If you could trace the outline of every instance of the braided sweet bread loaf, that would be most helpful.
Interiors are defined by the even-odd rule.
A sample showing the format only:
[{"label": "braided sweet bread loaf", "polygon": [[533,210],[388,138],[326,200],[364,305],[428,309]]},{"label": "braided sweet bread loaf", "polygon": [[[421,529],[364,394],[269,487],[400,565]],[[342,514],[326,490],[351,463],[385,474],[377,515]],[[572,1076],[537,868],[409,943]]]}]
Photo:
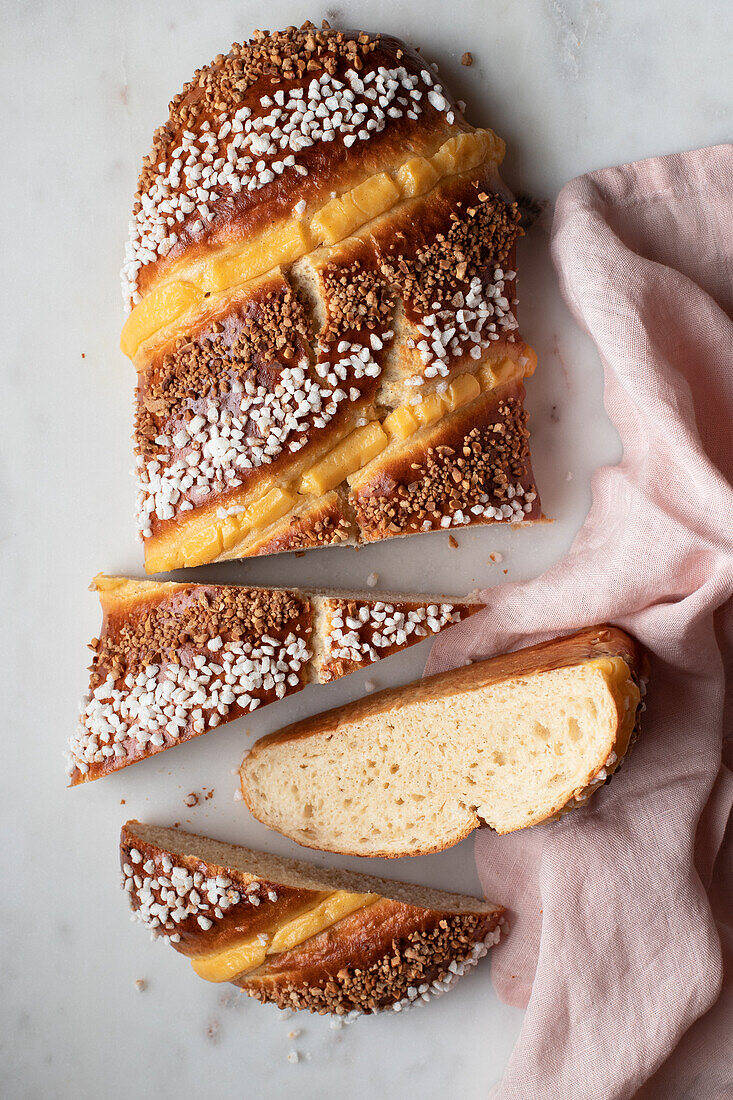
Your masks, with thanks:
[{"label": "braided sweet bread loaf", "polygon": [[139,482],[139,521],[148,573],[229,558],[364,541],[471,524],[538,520],[542,515],[530,463],[522,378],[534,372],[535,355],[517,333],[514,255],[519,216],[497,173],[505,145],[492,131],[472,128],[419,54],[393,38],[304,27],[260,34],[200,70],[171,105],[140,176],[123,276],[129,313],[121,344],[138,371],[135,441]]}]

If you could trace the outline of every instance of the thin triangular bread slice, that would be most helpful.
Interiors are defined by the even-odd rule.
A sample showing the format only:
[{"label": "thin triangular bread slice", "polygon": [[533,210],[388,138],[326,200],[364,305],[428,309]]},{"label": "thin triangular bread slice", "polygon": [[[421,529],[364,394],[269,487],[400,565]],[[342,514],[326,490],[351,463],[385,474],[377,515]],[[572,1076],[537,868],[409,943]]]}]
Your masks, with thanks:
[{"label": "thin triangular bread slice", "polygon": [[83,702],[79,726],[68,747],[70,786],[97,778],[190,739],[302,689],[308,682],[330,682],[411,646],[482,609],[477,599],[368,592],[341,593],[309,590],[133,580],[99,574],[94,580],[104,615],[100,637],[90,644],[94,653],[88,694]]},{"label": "thin triangular bread slice", "polygon": [[135,917],[189,958],[197,975],[213,982],[233,982],[251,996],[286,1007],[340,1015],[400,1009],[446,991],[498,941],[504,928],[503,907],[474,898],[336,869],[320,869],[301,861],[278,857],[180,831],[128,821],[121,831],[120,856],[124,885]]},{"label": "thin triangular bread slice", "polygon": [[579,633],[417,681],[295,723],[258,741],[243,761],[240,772],[244,801],[258,820],[308,847],[363,856],[396,857],[434,852],[453,845],[484,824],[504,833],[536,824],[586,801],[618,766],[635,734],[641,706],[643,655],[638,643],[618,628],[599,626]]}]

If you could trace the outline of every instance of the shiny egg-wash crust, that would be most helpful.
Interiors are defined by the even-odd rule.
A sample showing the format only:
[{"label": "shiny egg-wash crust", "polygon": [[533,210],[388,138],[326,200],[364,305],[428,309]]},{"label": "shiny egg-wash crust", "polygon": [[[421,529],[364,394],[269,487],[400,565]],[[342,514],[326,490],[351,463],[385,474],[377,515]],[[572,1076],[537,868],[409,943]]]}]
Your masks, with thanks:
[{"label": "shiny egg-wash crust", "polygon": [[328,892],[341,889],[376,895],[376,899],[288,950],[268,956],[264,964],[231,980],[251,996],[277,1005],[342,1016],[402,1008],[447,991],[500,938],[504,925],[502,907],[474,899],[353,873],[317,869],[304,862],[273,857],[171,829],[156,828],[130,821],[121,829],[120,856],[124,886],[135,916],[182,953],[193,958],[261,935],[265,937]]},{"label": "shiny egg-wash crust", "polygon": [[309,682],[330,682],[420,642],[481,609],[481,604],[473,598],[425,597],[387,593],[338,593],[133,580],[100,575],[95,580],[104,616],[100,637],[93,640],[89,690],[82,706],[79,726],[69,744],[68,767],[70,786],[96,779],[184,742],[301,690]]},{"label": "shiny egg-wash crust", "polygon": [[[151,159],[143,171],[126,278],[136,309],[149,311],[130,350],[138,372],[136,446],[140,493],[138,513],[148,573],[229,558],[372,539],[351,499],[346,474],[359,478],[379,448],[408,455],[416,440],[382,437],[366,452],[346,456],[342,477],[307,481],[311,471],[367,424],[383,424],[390,411],[446,392],[455,377],[490,365],[502,371],[495,384],[532,374],[535,358],[517,333],[514,252],[519,217],[495,171],[504,147],[489,131],[472,131],[422,58],[396,40],[307,28],[280,36],[264,36],[217,59],[172,103],[170,123],[157,135]],[[486,522],[476,500],[453,495],[451,506],[433,526]],[[299,126],[309,131],[294,153],[267,166],[274,145],[290,142]],[[260,151],[244,187],[236,182],[252,149]],[[512,510],[512,523],[541,516],[538,499],[535,509]],[[449,402],[433,430],[449,429],[453,411]],[[428,529],[423,522],[379,537]],[[537,496],[527,456],[528,491]],[[501,507],[492,521],[509,519]],[[237,157],[227,151],[237,137]]]}]

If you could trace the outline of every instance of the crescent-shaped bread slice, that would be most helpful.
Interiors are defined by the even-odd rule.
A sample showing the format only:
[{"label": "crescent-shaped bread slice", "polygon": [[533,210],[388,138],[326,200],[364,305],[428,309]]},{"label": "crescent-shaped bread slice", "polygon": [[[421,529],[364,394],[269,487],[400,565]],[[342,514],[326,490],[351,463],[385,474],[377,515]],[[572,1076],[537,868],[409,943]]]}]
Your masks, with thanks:
[{"label": "crescent-shaped bread slice", "polygon": [[258,741],[244,759],[240,770],[244,801],[257,819],[308,847],[356,855],[392,857],[426,854],[452,846],[482,824],[504,833],[543,822],[582,803],[615,772],[636,735],[642,704],[644,660],[639,644],[618,628],[600,626],[563,638],[433,676],[297,722]]},{"label": "crescent-shaped bread slice", "polygon": [[138,483],[138,518],[148,574],[241,557],[363,542],[477,524],[534,522],[543,518],[530,460],[522,381],[535,370],[536,357],[518,332],[515,250],[520,216],[498,174],[505,144],[490,130],[473,128],[420,55],[395,38],[306,27],[255,37],[214,60],[172,101],[168,122],[157,133],[140,177],[123,280],[131,311],[121,341],[137,372],[135,442]]},{"label": "crescent-shaped bread slice", "polygon": [[79,727],[70,742],[68,757],[70,786],[95,779],[183,742],[301,690],[309,682],[329,683],[411,646],[482,609],[477,599],[374,592],[342,592],[147,581],[101,575],[94,578],[103,611],[103,629],[90,645],[94,653],[88,693],[83,701]]},{"label": "crescent-shaped bread slice", "polygon": [[470,897],[336,869],[319,869],[300,861],[282,858],[179,831],[130,821],[121,830],[120,851],[124,885],[135,916],[189,958],[196,973],[212,982],[233,982],[253,997],[285,1007],[342,1015],[401,1009],[445,992],[498,941],[505,926],[502,907]]}]

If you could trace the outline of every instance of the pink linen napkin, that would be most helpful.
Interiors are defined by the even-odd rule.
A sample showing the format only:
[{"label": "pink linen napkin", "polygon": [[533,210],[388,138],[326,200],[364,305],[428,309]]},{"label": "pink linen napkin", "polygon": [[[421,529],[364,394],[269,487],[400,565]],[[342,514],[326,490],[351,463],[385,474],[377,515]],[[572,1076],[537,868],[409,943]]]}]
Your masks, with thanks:
[{"label": "pink linen napkin", "polygon": [[604,363],[606,408],[623,441],[622,464],[595,473],[592,510],[566,558],[539,578],[486,591],[487,609],[435,643],[427,668],[433,672],[607,620],[632,632],[651,652],[652,676],[640,740],[619,773],[585,807],[555,822],[503,837],[486,830],[476,835],[476,859],[485,893],[508,904],[513,932],[493,954],[493,979],[502,1000],[528,1008],[520,1036],[502,1081],[493,1094],[499,1100],[623,1100],[634,1095],[649,1100],[714,1100],[733,1091],[733,845],[721,847],[733,800],[733,774],[724,762],[725,663],[733,653],[733,146],[721,146],[593,173],[568,183],[558,198],[551,247],[564,295],[577,320],[594,338]]}]

